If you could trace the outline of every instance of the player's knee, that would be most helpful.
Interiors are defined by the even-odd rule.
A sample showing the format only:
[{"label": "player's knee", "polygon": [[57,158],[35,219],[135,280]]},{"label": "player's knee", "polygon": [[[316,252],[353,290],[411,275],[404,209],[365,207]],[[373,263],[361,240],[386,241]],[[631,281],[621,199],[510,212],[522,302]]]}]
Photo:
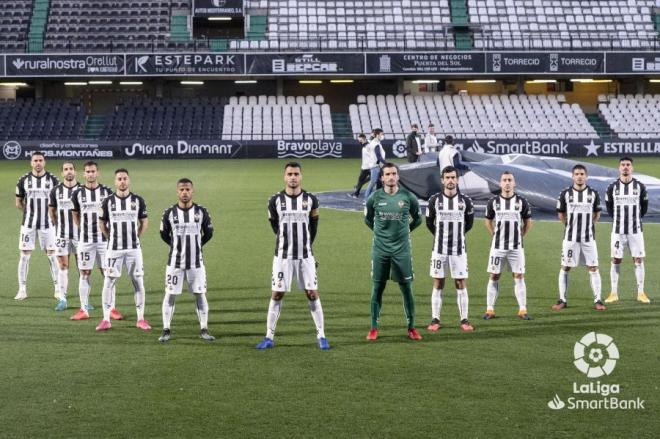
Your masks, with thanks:
[{"label": "player's knee", "polygon": [[312,301],[317,300],[319,296],[318,291],[314,290],[307,290],[306,293],[307,296],[310,301]]},{"label": "player's knee", "polygon": [[439,289],[443,289],[444,287],[444,279],[440,278],[434,278],[433,284],[434,282],[434,288]]},{"label": "player's knee", "polygon": [[634,263],[636,264],[640,264],[644,263],[644,258],[642,257],[638,257],[640,258],[633,258]]},{"label": "player's knee", "polygon": [[589,265],[588,270],[591,272],[598,272],[598,266],[590,266]]},{"label": "player's knee", "polygon": [[562,270],[566,272],[569,272],[571,269],[571,267],[567,267],[566,266],[562,267]]},{"label": "player's knee", "polygon": [[466,283],[465,279],[455,279],[455,287],[458,289],[464,289],[466,285]]},{"label": "player's knee", "polygon": [[622,259],[620,258],[612,258],[612,263],[618,265],[622,263]]},{"label": "player's knee", "polygon": [[513,273],[513,278],[516,279],[522,279],[524,278],[524,274],[522,273]]},{"label": "player's knee", "polygon": [[490,275],[490,279],[493,281],[498,281],[500,277],[500,274],[496,273],[491,273]]},{"label": "player's knee", "polygon": [[32,251],[26,250],[22,250],[21,253],[22,255],[27,256],[31,256]]},{"label": "player's knee", "polygon": [[80,270],[80,277],[85,279],[89,277],[91,274],[91,270]]},{"label": "player's knee", "polygon": [[282,292],[277,292],[273,291],[272,294],[271,298],[276,301],[282,300],[284,296],[284,293]]}]

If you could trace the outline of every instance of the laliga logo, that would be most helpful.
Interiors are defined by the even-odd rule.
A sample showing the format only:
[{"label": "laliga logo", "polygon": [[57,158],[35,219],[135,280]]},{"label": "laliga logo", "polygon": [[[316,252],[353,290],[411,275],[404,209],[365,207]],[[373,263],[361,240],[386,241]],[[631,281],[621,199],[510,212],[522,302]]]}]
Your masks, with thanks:
[{"label": "laliga logo", "polygon": [[588,378],[598,378],[605,375],[610,375],[615,368],[617,359],[619,359],[619,352],[617,347],[610,336],[600,333],[590,332],[575,344],[574,349],[575,366],[581,372],[587,375]]},{"label": "laliga logo", "polygon": [[399,158],[405,158],[407,155],[406,149],[406,145],[405,141],[401,140],[397,140],[392,146],[392,151],[395,156]]}]

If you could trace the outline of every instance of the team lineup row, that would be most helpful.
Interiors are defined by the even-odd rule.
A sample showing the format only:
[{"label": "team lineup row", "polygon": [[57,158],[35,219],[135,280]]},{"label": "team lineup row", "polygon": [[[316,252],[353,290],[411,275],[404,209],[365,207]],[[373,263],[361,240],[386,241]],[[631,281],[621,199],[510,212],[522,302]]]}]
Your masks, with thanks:
[{"label": "team lineup row", "polygon": [[[35,152],[31,159],[32,171],[20,178],[16,188],[16,206],[24,212],[19,245],[21,253],[18,270],[19,290],[15,299],[27,299],[26,283],[30,256],[38,241],[48,255],[59,312],[67,309],[69,254],[75,254],[78,263],[80,308],[71,320],[89,320],[90,274],[96,264],[104,276],[102,295],[103,318],[95,330],[104,332],[112,327],[111,320],[124,319],[115,307],[115,285],[124,268],[133,283],[138,329],[152,329],[144,317],[144,277],[140,239],[149,225],[145,200],[130,191],[130,174],[123,168],[115,171],[115,192],[98,183],[98,165],[92,161],[84,164],[84,185],[77,184],[74,164],[66,161],[62,166],[62,183],[45,169],[45,156]],[[299,163],[288,163],[284,170],[285,189],[271,197],[268,204],[269,219],[277,239],[272,271],[272,294],[268,309],[266,335],[256,348],[265,349],[274,347],[274,336],[284,294],[290,290],[293,280],[306,293],[320,349],[330,349],[324,330],[324,321],[312,248],[318,225],[318,198],[302,189],[302,171]],[[377,340],[382,297],[387,280],[397,281],[402,292],[409,339],[418,340],[422,338],[416,329],[410,233],[423,222],[417,198],[399,185],[398,166],[386,162],[379,173],[383,188],[375,191],[366,201],[365,222],[373,231],[372,261],[371,328],[366,339]],[[181,294],[184,282],[195,297],[201,338],[213,341],[208,329],[208,303],[206,297],[206,278],[202,248],[213,236],[213,226],[207,210],[193,202],[193,182],[184,178],[177,182],[177,203],[164,212],[160,226],[160,235],[170,248],[165,276],[165,295],[162,306],[163,331],[158,341],[168,342],[176,295]],[[471,199],[459,191],[459,171],[450,165],[442,170],[443,191],[429,198],[425,223],[434,236],[430,273],[433,278],[431,331],[439,330],[445,278],[450,274],[456,285],[461,330],[468,332],[475,330],[468,319],[466,234],[474,223],[474,210]],[[487,308],[483,318],[494,318],[501,271],[507,266],[513,274],[520,318],[530,320],[526,303],[524,238],[531,228],[531,206],[515,192],[515,176],[505,171],[500,178],[501,192],[488,201],[485,223],[492,237],[488,266]],[[559,300],[552,308],[559,311],[567,306],[568,273],[572,267],[582,264],[588,267],[595,309],[604,311],[594,226],[601,212],[599,194],[587,185],[587,169],[577,164],[572,173],[573,185],[560,193],[557,205],[560,220],[565,224],[559,280]],[[644,291],[644,244],[642,222],[648,203],[644,185],[633,177],[632,159],[622,158],[619,164],[619,178],[609,186],[606,195],[607,211],[613,218],[612,243],[611,294],[604,302],[618,301],[618,275],[624,249],[628,247],[635,263],[639,302],[650,303]]]}]

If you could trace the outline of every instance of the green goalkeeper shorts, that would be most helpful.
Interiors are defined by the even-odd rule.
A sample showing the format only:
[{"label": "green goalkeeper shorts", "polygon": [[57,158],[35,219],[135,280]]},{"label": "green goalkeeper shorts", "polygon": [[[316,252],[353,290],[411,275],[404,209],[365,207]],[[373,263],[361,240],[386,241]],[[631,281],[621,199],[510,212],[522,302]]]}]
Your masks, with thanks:
[{"label": "green goalkeeper shorts", "polygon": [[372,254],[372,266],[371,275],[373,281],[383,281],[392,280],[399,283],[412,281],[414,276],[412,265],[412,258],[411,254],[407,252],[395,255],[391,255],[374,252]]}]

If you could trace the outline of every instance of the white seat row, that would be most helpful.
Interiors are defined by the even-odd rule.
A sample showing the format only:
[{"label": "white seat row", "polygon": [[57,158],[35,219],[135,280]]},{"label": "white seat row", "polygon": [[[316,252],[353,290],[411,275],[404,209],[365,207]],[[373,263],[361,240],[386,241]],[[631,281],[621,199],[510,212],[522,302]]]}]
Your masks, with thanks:
[{"label": "white seat row", "polygon": [[334,139],[330,109],[328,104],[299,104],[295,103],[277,104],[227,104],[224,109],[222,138],[226,140],[268,140],[291,139]]},{"label": "white seat row", "polygon": [[324,97],[321,95],[313,96],[309,95],[305,96],[288,96],[260,95],[258,96],[242,96],[238,97],[234,96],[229,98],[229,104],[234,105],[302,105],[306,104],[310,105],[315,104],[324,104]]},{"label": "white seat row", "polygon": [[409,132],[412,123],[418,123],[423,132],[430,123],[434,124],[437,133],[466,137],[522,138],[526,137],[541,138],[566,138],[570,137],[585,138],[597,137],[594,129],[589,123],[582,109],[576,104],[566,104],[563,95],[511,95],[455,95],[428,94],[412,96],[395,95],[358,97],[358,104],[353,104],[348,108],[354,133],[367,132],[378,127],[384,130],[386,136],[400,138]]},{"label": "white seat row", "polygon": [[660,95],[638,95],[623,95],[609,97],[599,96],[599,112],[615,133],[622,138],[660,138]]}]

